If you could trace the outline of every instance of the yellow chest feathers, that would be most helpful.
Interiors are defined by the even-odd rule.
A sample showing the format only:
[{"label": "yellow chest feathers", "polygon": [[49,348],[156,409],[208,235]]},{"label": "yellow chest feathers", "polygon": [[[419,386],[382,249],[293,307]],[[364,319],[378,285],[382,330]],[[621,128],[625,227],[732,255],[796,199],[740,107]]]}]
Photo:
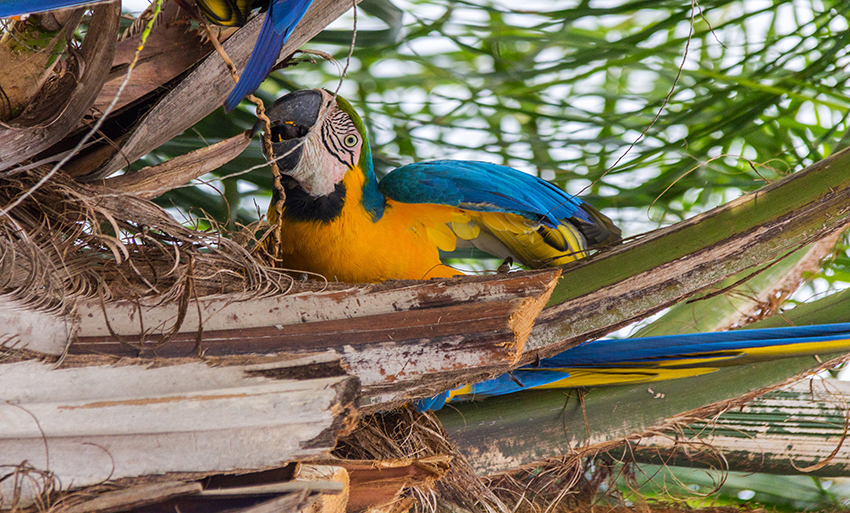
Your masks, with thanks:
[{"label": "yellow chest feathers", "polygon": [[[357,168],[346,174],[342,182],[345,187],[344,203],[338,215],[328,221],[295,219],[284,214],[280,220],[280,245],[277,266],[298,271],[306,271],[322,275],[329,280],[355,283],[384,281],[388,279],[426,279],[434,277],[447,277],[462,274],[440,263],[438,248],[452,250],[455,239],[447,225],[463,214],[453,207],[425,204],[405,204],[388,200],[382,217],[375,222],[362,203],[363,175]],[[273,208],[269,213],[270,222],[277,221]]]}]

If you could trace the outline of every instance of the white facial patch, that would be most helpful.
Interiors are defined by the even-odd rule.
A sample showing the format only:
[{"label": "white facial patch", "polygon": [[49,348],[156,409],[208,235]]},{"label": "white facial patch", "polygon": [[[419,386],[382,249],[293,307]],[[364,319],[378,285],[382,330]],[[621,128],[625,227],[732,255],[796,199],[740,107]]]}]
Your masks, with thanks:
[{"label": "white facial patch", "polygon": [[[327,119],[327,111],[320,114],[320,121],[313,126],[305,137],[302,147],[302,154],[295,168],[287,173],[296,180],[307,193],[314,197],[329,195],[335,191],[335,184],[342,181],[350,167],[332,154],[326,146],[322,138],[321,129],[322,125]],[[330,110],[336,109],[333,106]]]}]

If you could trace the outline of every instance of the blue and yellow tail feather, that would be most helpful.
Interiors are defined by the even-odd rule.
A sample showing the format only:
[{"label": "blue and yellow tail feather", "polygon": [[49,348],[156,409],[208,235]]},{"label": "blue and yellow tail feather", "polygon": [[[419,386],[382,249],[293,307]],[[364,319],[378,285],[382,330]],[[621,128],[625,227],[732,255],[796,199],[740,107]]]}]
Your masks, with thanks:
[{"label": "blue and yellow tail feather", "polygon": [[758,329],[744,329],[725,332],[692,334],[592,341],[541,361],[537,365],[522,367],[494,379],[471,385],[465,385],[431,398],[418,401],[416,406],[421,409],[438,409],[448,401],[502,395],[525,390],[601,386],[652,382],[706,374],[728,366],[799,356],[850,351],[850,322],[823,325]]}]

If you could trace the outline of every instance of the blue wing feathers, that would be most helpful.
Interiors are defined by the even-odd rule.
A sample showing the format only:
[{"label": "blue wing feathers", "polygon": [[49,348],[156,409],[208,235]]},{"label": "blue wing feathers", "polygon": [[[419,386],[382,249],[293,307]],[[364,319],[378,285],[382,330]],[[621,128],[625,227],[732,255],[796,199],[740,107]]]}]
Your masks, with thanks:
[{"label": "blue wing feathers", "polygon": [[430,203],[450,205],[472,210],[509,212],[531,219],[538,220],[551,227],[556,227],[561,219],[578,217],[590,222],[594,221],[580,208],[582,201],[551,184],[536,177],[508,167],[484,162],[464,161],[428,161],[402,166],[389,174],[379,184],[380,191],[393,200],[408,203]]}]

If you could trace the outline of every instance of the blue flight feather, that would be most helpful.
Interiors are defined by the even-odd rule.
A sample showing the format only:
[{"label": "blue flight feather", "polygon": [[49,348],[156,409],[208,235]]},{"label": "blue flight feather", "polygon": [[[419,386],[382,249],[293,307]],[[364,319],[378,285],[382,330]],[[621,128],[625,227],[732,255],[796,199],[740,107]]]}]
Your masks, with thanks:
[{"label": "blue flight feather", "polygon": [[92,0],[0,0],[0,18],[4,18],[24,14],[35,13],[64,8],[80,6],[97,2]]},{"label": "blue flight feather", "polygon": [[415,404],[416,409],[421,412],[428,411],[436,411],[442,408],[445,404],[448,398],[448,392],[446,392],[430,398],[424,398],[416,401]]},{"label": "blue flight feather", "polygon": [[477,395],[488,396],[502,395],[519,391],[526,390],[541,386],[563,379],[565,373],[559,371],[537,370],[529,371],[524,367],[489,380],[472,385],[472,393]]},{"label": "blue flight feather", "polygon": [[[491,396],[508,394],[549,384],[568,378],[570,368],[645,370],[652,372],[652,364],[691,357],[697,359],[707,356],[739,356],[745,354],[747,349],[809,343],[830,342],[846,340],[850,348],[850,323],[824,324],[825,325],[736,330],[724,332],[645,337],[622,339],[596,340],[572,348],[532,366],[525,366],[493,379],[471,385],[467,395]],[[434,397],[416,401],[416,407],[421,411],[441,408],[449,398],[449,391]],[[792,352],[786,356],[798,356]]]},{"label": "blue flight feather", "polygon": [[380,181],[379,188],[384,195],[399,202],[441,204],[479,211],[506,212],[516,214],[554,228],[560,224],[559,220],[577,217],[594,224],[593,219],[580,207],[583,202],[576,197],[570,195],[551,183],[509,167],[484,162],[443,160],[414,163],[397,168]]},{"label": "blue flight feather", "polygon": [[230,112],[246,96],[253,93],[265,79],[272,67],[275,63],[282,47],[286,42],[294,29],[303,17],[313,0],[272,0],[251,55],[238,82],[225,101],[225,111]]},{"label": "blue flight feather", "polygon": [[751,348],[836,340],[850,337],[850,323],[840,323],[822,325],[741,330],[712,333],[699,333],[680,335],[657,336],[628,339],[614,339],[598,340],[577,346],[555,356],[541,361],[542,367],[566,367],[608,365],[643,360],[664,359],[687,355],[710,352],[739,351]]}]

